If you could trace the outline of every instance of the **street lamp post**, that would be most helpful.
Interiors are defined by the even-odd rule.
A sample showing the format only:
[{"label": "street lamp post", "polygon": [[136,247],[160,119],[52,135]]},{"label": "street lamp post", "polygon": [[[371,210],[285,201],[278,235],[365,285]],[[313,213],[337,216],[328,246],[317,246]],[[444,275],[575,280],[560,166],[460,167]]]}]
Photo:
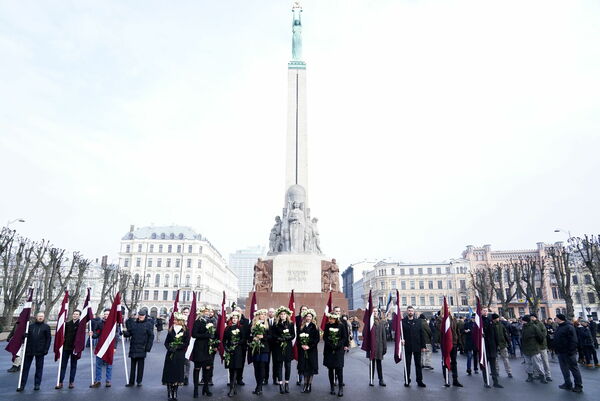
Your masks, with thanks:
[{"label": "street lamp post", "polygon": [[[584,320],[586,316],[585,299],[585,294],[581,274],[582,273],[580,265],[577,263],[575,263],[575,271],[577,278],[580,296],[580,302],[582,313]],[[566,230],[558,228],[553,231],[556,233],[562,232],[568,235],[568,240],[572,238],[570,230]],[[565,267],[568,268],[568,266]]]},{"label": "street lamp post", "polygon": [[6,225],[6,226],[8,229],[10,225],[17,222],[25,222],[25,219],[21,218],[16,218],[18,219],[10,220],[8,221]]}]

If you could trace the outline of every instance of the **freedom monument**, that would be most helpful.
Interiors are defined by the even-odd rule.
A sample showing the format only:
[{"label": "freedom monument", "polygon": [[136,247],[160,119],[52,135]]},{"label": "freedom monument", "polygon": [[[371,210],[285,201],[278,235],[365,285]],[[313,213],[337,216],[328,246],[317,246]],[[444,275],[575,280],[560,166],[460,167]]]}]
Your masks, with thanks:
[{"label": "freedom monument", "polygon": [[288,64],[288,91],[285,198],[281,216],[277,216],[269,236],[269,259],[259,259],[254,267],[254,288],[260,303],[274,306],[287,303],[290,291],[295,290],[297,304],[321,305],[321,298],[326,299],[330,290],[333,294],[334,302],[346,309],[347,303],[341,292],[339,281],[339,269],[334,259],[327,259],[322,253],[317,217],[312,217],[308,201],[308,154],[306,114],[306,64],[302,59],[302,24],[301,19],[302,7],[295,1],[292,10],[293,14],[292,33],[292,59]]}]

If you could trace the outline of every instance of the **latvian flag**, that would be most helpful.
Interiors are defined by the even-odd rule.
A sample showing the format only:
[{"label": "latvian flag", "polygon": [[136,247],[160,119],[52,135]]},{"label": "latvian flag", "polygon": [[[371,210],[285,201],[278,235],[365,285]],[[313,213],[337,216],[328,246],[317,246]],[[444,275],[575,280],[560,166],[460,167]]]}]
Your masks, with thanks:
[{"label": "latvian flag", "polygon": [[117,326],[123,323],[121,307],[121,298],[120,293],[117,293],[114,300],[108,317],[105,322],[95,350],[96,355],[108,364],[112,365],[114,354]]},{"label": "latvian flag", "polygon": [[66,324],[68,313],[68,306],[69,298],[68,291],[65,292],[57,320],[57,324],[55,334],[54,346],[55,360],[56,362],[61,356],[64,343],[65,339],[65,332]]},{"label": "latvian flag", "polygon": [[453,346],[453,337],[451,327],[451,317],[450,312],[448,306],[446,297],[444,295],[443,314],[441,328],[441,337],[442,339],[441,343],[443,362],[447,369],[449,372],[451,368],[451,353]]},{"label": "latvian flag", "polygon": [[[295,303],[294,290],[292,290],[289,301],[288,308],[291,312],[291,319],[295,319]],[[294,331],[295,335],[293,339],[292,340],[293,359],[298,360],[298,350],[296,346],[296,342],[297,336],[298,334],[296,330]]]},{"label": "latvian flag", "polygon": [[75,337],[74,344],[73,355],[78,359],[82,356],[85,346],[86,333],[88,332],[88,325],[93,319],[93,314],[90,301],[90,288],[87,288],[87,293],[83,307],[80,320]]},{"label": "latvian flag", "polygon": [[333,307],[332,306],[332,294],[330,290],[328,301],[324,309],[324,314],[321,323],[320,327],[321,331],[325,331],[325,325],[326,325],[328,321],[327,314],[332,312]]},{"label": "latvian flag", "polygon": [[20,352],[29,321],[30,319],[32,303],[33,288],[29,288],[27,297],[25,302],[24,307],[19,316],[15,330],[15,331],[11,339],[5,349],[12,354],[12,361],[14,361],[18,356],[23,354]]},{"label": "latvian flag", "polygon": [[377,349],[376,341],[374,321],[373,307],[372,296],[372,292],[370,289],[369,294],[368,303],[363,320],[364,325],[362,335],[363,333],[363,341],[361,347],[362,350],[366,351],[370,359],[373,360],[375,357],[375,352],[371,352]]},{"label": "latvian flag", "polygon": [[395,344],[394,357],[395,363],[399,363],[403,357],[402,352],[403,346],[402,348],[401,341],[403,340],[402,317],[400,306],[400,301],[399,292],[400,291],[396,290],[396,307],[394,312],[393,317],[392,323],[395,336]]}]

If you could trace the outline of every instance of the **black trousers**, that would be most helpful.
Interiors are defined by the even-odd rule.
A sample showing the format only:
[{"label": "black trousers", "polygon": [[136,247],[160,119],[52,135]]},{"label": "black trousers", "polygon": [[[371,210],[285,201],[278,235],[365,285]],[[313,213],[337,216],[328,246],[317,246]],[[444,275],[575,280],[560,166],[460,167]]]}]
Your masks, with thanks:
[{"label": "black trousers", "polygon": [[141,384],[142,382],[144,370],[145,358],[131,358],[131,369],[129,381],[129,384],[134,384],[134,377],[137,384]]},{"label": "black trousers", "polygon": [[557,354],[561,372],[563,376],[564,382],[567,386],[571,387],[573,383],[570,376],[573,375],[574,381],[576,387],[582,387],[582,381],[581,374],[579,370],[577,358],[576,354]]},{"label": "black trousers", "polygon": [[421,350],[412,352],[408,351],[405,353],[406,361],[407,377],[410,383],[411,371],[411,358],[414,358],[415,369],[416,373],[416,379],[418,383],[423,381],[421,362]]},{"label": "black trousers", "polygon": [[276,361],[278,362],[274,362],[274,372],[273,379],[276,380],[280,381],[284,380],[283,377],[283,371],[285,368],[285,381],[288,382],[290,378],[291,372],[291,361]]},{"label": "black trousers", "polygon": [[193,382],[194,386],[199,386],[200,373],[202,369],[202,383],[207,387],[212,378],[213,366],[210,362],[200,362],[198,363],[194,362]]},{"label": "black trousers", "polygon": [[[455,345],[450,352],[451,362],[451,366],[452,378],[455,382],[458,378],[457,357],[457,348]],[[442,371],[444,376],[444,378],[447,373],[446,371],[447,369],[445,364],[442,359]]]},{"label": "black trousers", "polygon": [[268,382],[270,371],[270,365],[272,361],[272,371],[272,373],[271,371],[273,381],[274,380],[276,380],[277,376],[277,368],[275,363],[272,359],[272,354],[270,351],[268,361],[264,363],[265,367],[265,371],[263,379]]},{"label": "black trousers", "polygon": [[26,355],[24,359],[23,366],[23,373],[20,387],[24,388],[26,384],[28,377],[29,371],[34,358],[35,358],[35,365],[36,363],[34,386],[40,386],[42,379],[43,370],[44,364],[44,355]]},{"label": "black trousers", "polygon": [[382,365],[382,360],[376,359],[375,359],[371,361],[371,379],[373,379],[375,374],[375,370],[377,371],[377,375],[379,380],[383,380]]},{"label": "black trousers", "polygon": [[339,367],[341,368],[328,368],[328,376],[331,388],[335,385],[335,380],[337,377],[338,385],[342,386],[344,382],[343,379],[343,367]]},{"label": "black trousers", "polygon": [[253,362],[255,378],[257,387],[262,385],[266,377],[264,372],[268,372],[267,363],[268,362],[259,362],[255,361]]},{"label": "black trousers", "polygon": [[63,354],[62,355],[61,360],[60,383],[63,383],[66,374],[67,364],[70,359],[70,372],[69,383],[74,383],[75,377],[76,375],[78,358],[74,355],[72,351],[67,351],[63,350]]},{"label": "black trousers", "polygon": [[[491,374],[491,377],[494,384],[498,383],[498,372],[496,369],[496,356],[492,357],[487,356],[487,360]],[[487,371],[488,367],[484,366],[481,370],[482,374],[482,378],[485,384],[490,384],[486,382],[487,375]]]}]

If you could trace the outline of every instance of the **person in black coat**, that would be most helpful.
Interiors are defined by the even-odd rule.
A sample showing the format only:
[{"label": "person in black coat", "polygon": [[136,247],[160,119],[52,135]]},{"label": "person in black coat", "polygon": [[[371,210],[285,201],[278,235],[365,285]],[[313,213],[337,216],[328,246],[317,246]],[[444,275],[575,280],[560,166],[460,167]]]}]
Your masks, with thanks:
[{"label": "person in black coat", "polygon": [[468,375],[472,375],[471,364],[473,364],[474,372],[478,375],[479,365],[474,339],[474,332],[476,331],[476,327],[475,323],[471,318],[467,318],[462,329],[464,337],[464,350],[467,356],[467,369],[466,371]]},{"label": "person in black coat", "polygon": [[[504,388],[499,384],[498,377],[498,371],[496,368],[497,348],[498,340],[497,331],[494,327],[491,316],[488,316],[489,312],[488,308],[482,308],[482,323],[486,355],[487,360],[490,370],[494,388]],[[482,369],[482,377],[486,388],[492,387],[486,382],[487,378],[487,374],[486,370],[489,367],[485,366]]]},{"label": "person in black coat", "polygon": [[327,314],[328,322],[325,326],[323,337],[324,344],[323,359],[323,365],[327,367],[330,385],[330,394],[335,395],[335,379],[337,376],[338,384],[338,397],[343,396],[343,389],[344,383],[343,376],[344,358],[349,346],[349,341],[348,330],[344,328],[344,324],[340,320],[340,316],[336,314]]},{"label": "person in black coat", "polygon": [[63,388],[63,383],[66,372],[67,364],[70,360],[71,367],[70,368],[69,387],[70,389],[74,388],[74,384],[79,356],[73,355],[75,336],[79,325],[81,312],[80,310],[75,310],[72,315],[72,319],[65,324],[65,334],[62,354],[61,359],[61,367],[59,384],[54,388],[59,389]]},{"label": "person in black coat", "polygon": [[312,384],[313,376],[318,374],[318,351],[317,346],[320,340],[320,334],[316,319],[316,312],[312,309],[306,308],[303,313],[303,318],[297,330],[298,362],[298,372],[304,379],[303,393],[310,393],[312,389]]},{"label": "person in black coat", "polygon": [[280,306],[276,312],[277,319],[271,330],[273,341],[272,356],[277,380],[281,394],[289,393],[289,381],[291,373],[291,362],[293,358],[293,346],[292,342],[296,334],[295,325],[291,320],[292,311],[284,306]]},{"label": "person in black coat", "polygon": [[417,383],[419,387],[426,387],[423,381],[421,362],[421,352],[426,351],[425,333],[425,329],[422,325],[427,323],[422,319],[417,319],[415,315],[415,311],[412,306],[408,306],[407,311],[407,315],[403,318],[402,323],[403,337],[404,335],[403,343],[405,351],[406,365],[406,373],[408,382],[404,384],[406,387],[410,386],[411,381],[410,376],[411,358],[413,358],[415,367]]},{"label": "person in black coat", "polygon": [[588,320],[588,324],[592,337],[594,348],[598,348],[597,334],[598,324],[594,321],[592,317],[590,316]]},{"label": "person in black coat", "polygon": [[27,340],[27,346],[25,350],[25,356],[23,364],[23,371],[21,381],[17,391],[23,391],[27,381],[30,368],[34,358],[36,365],[34,385],[34,390],[39,390],[42,379],[44,363],[44,358],[47,354],[51,343],[51,333],[49,325],[44,322],[46,315],[42,312],[38,312],[35,320],[29,327],[28,333],[25,335]]},{"label": "person in black coat", "polygon": [[[303,318],[302,318],[304,311],[305,313],[308,309],[309,308],[305,305],[300,306],[300,310],[299,314],[295,317],[296,329],[296,333],[299,333],[299,330],[302,323]],[[301,372],[300,373],[300,368],[298,364],[297,363],[298,376],[297,380],[296,385],[301,385],[303,381],[303,376]],[[299,346],[297,342],[296,346]]]},{"label": "person in black coat", "polygon": [[[572,390],[576,392],[581,392],[583,388],[581,374],[579,370],[577,361],[578,337],[575,328],[567,320],[564,314],[556,314],[555,321],[558,325],[555,331],[553,344],[555,353],[557,354],[559,363],[564,380],[564,383],[558,387],[567,390]],[[571,379],[571,375],[574,375],[575,388]]]},{"label": "person in black coat", "polygon": [[176,401],[177,397],[178,387],[183,385],[185,376],[185,364],[186,360],[185,353],[189,344],[190,336],[186,326],[187,317],[181,313],[175,311],[174,318],[174,324],[168,331],[164,344],[167,350],[164,363],[162,375],[162,384],[167,386],[168,401]]},{"label": "person in black coat", "polygon": [[238,376],[241,372],[246,362],[245,344],[247,340],[246,333],[240,321],[240,313],[236,311],[231,313],[227,323],[223,337],[225,356],[225,368],[229,370],[229,389],[228,396],[230,397],[237,394],[237,384],[239,380]]},{"label": "person in black coat", "polygon": [[[250,320],[243,315],[241,308],[236,306],[234,310],[239,313],[240,316],[239,323],[245,339],[249,338],[250,332]],[[237,371],[236,377],[237,385],[241,386],[245,385],[243,378],[244,365]],[[248,345],[246,340],[241,344],[243,354],[247,356],[248,349]]]},{"label": "person in black coat", "polygon": [[214,346],[214,341],[216,338],[216,326],[210,317],[210,311],[208,307],[204,307],[200,309],[201,315],[194,323],[192,332],[192,336],[195,340],[191,358],[194,363],[193,381],[194,385],[194,390],[193,397],[197,399],[200,376],[202,370],[202,395],[212,396],[209,387],[210,379],[214,363],[214,355],[216,350]]},{"label": "person in black coat", "polygon": [[123,335],[130,340],[129,354],[128,354],[131,360],[131,366],[129,382],[125,387],[130,387],[134,386],[134,378],[139,388],[142,384],[144,369],[144,365],[147,352],[150,352],[154,341],[154,335],[152,326],[150,326],[146,320],[146,314],[145,310],[141,310],[138,314],[138,318],[125,329]]},{"label": "person in black coat", "polygon": [[256,387],[252,394],[261,395],[262,393],[262,388],[265,378],[266,367],[269,359],[270,345],[272,339],[267,320],[267,309],[261,309],[256,311],[250,330],[250,334],[248,338],[249,346],[249,350],[254,368]]},{"label": "person in black coat", "polygon": [[160,335],[164,328],[165,320],[163,317],[158,317],[156,320],[155,326],[156,328],[156,341],[159,342],[160,342]]}]

